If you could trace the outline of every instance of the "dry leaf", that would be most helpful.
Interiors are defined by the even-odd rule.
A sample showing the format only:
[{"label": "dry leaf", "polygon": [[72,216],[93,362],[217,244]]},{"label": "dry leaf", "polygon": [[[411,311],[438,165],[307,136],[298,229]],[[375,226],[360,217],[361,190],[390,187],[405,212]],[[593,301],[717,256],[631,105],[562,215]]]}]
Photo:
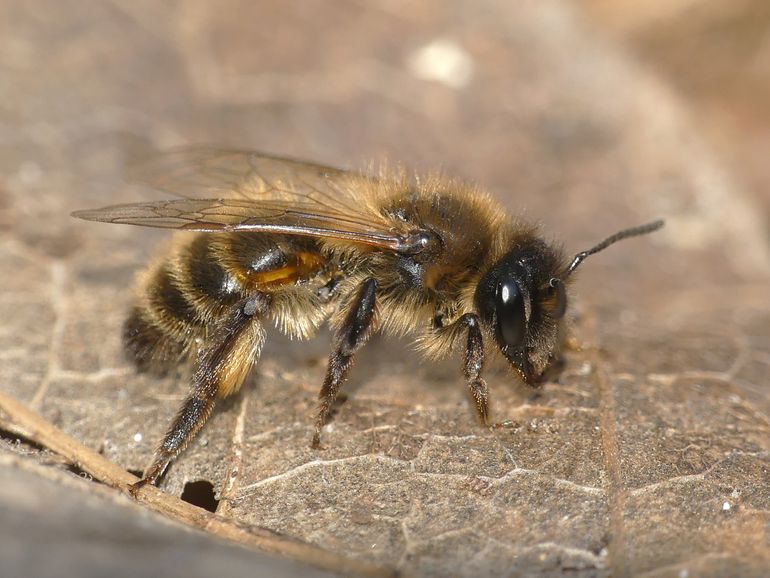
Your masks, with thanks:
[{"label": "dry leaf", "polygon": [[207,3],[160,4],[116,2],[88,7],[52,2],[0,7],[0,65],[5,81],[0,139],[0,270],[5,271],[0,296],[0,386],[83,444],[130,471],[143,469],[187,388],[184,374],[160,380],[136,374],[121,356],[120,326],[131,298],[131,277],[167,237],[158,231],[75,222],[67,214],[76,209],[157,196],[122,184],[123,162],[147,148],[203,141],[261,149],[334,164],[358,166],[382,157],[479,181],[515,212],[522,212],[575,251],[624,226],[664,216],[669,224],[660,234],[614,247],[583,266],[573,302],[574,332],[584,351],[569,353],[559,379],[536,394],[499,373],[489,372],[495,420],[511,419],[513,427],[490,432],[477,425],[455,360],[437,365],[424,363],[401,343],[375,338],[362,354],[320,453],[309,449],[315,400],[323,375],[328,336],[297,344],[272,333],[257,371],[241,395],[221,405],[202,434],[169,472],[162,489],[177,497],[190,482],[205,481],[215,486],[224,523],[211,530],[265,528],[339,556],[418,576],[575,575],[579,576],[764,575],[770,571],[769,415],[770,315],[767,235],[749,198],[698,137],[681,102],[655,79],[594,36],[572,8],[553,0],[512,7],[502,2],[389,4],[343,2],[307,3],[300,12],[281,2],[234,2],[226,9]]}]

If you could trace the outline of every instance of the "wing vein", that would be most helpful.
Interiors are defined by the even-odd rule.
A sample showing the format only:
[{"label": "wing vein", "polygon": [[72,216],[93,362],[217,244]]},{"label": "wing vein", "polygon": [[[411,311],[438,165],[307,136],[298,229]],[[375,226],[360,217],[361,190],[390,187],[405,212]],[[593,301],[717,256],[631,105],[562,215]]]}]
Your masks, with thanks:
[{"label": "wing vein", "polygon": [[134,180],[178,197],[170,200],[118,205],[73,213],[77,217],[95,221],[197,231],[258,231],[343,239],[395,250],[403,240],[381,215],[368,209],[364,196],[380,185],[377,180],[359,173],[248,151],[194,147],[162,153],[131,172]]}]

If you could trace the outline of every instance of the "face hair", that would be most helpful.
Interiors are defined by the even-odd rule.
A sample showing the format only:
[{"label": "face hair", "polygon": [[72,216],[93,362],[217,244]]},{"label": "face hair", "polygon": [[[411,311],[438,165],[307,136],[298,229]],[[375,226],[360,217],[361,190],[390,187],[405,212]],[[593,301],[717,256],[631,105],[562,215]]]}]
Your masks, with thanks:
[{"label": "face hair", "polygon": [[569,276],[587,257],[603,250],[613,244],[621,240],[632,237],[648,234],[661,228],[664,224],[664,220],[658,220],[639,226],[626,229],[612,235],[588,250],[576,254],[568,268],[565,277]]}]

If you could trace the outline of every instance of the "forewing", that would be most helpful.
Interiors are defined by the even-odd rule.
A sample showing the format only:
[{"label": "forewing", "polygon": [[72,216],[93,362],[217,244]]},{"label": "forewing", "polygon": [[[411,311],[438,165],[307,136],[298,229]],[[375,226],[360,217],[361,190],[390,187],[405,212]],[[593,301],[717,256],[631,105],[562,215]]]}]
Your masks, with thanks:
[{"label": "forewing", "polygon": [[357,196],[363,187],[377,186],[376,181],[367,176],[320,165],[243,151],[208,148],[192,148],[163,153],[130,171],[133,180],[184,198],[164,201],[126,204],[72,213],[76,217],[96,221],[198,231],[262,231],[344,239],[396,250],[402,247],[403,238],[391,230],[384,219],[362,210],[363,200]]},{"label": "forewing", "polygon": [[279,201],[267,201],[261,204],[243,199],[177,199],[173,200],[115,205],[100,209],[76,211],[73,216],[87,220],[112,223],[205,232],[257,231],[342,239],[399,251],[404,243],[404,238],[394,232],[373,229],[355,221],[345,221],[343,217],[326,215],[291,207]]}]

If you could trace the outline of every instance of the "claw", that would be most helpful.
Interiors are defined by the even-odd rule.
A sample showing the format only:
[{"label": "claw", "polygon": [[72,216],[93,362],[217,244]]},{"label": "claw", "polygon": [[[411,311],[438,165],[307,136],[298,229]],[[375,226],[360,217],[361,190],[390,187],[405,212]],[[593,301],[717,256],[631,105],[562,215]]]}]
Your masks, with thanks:
[{"label": "claw", "polygon": [[130,494],[134,499],[138,499],[138,494],[141,489],[151,481],[146,478],[143,478],[137,482],[129,485],[128,490]]}]

